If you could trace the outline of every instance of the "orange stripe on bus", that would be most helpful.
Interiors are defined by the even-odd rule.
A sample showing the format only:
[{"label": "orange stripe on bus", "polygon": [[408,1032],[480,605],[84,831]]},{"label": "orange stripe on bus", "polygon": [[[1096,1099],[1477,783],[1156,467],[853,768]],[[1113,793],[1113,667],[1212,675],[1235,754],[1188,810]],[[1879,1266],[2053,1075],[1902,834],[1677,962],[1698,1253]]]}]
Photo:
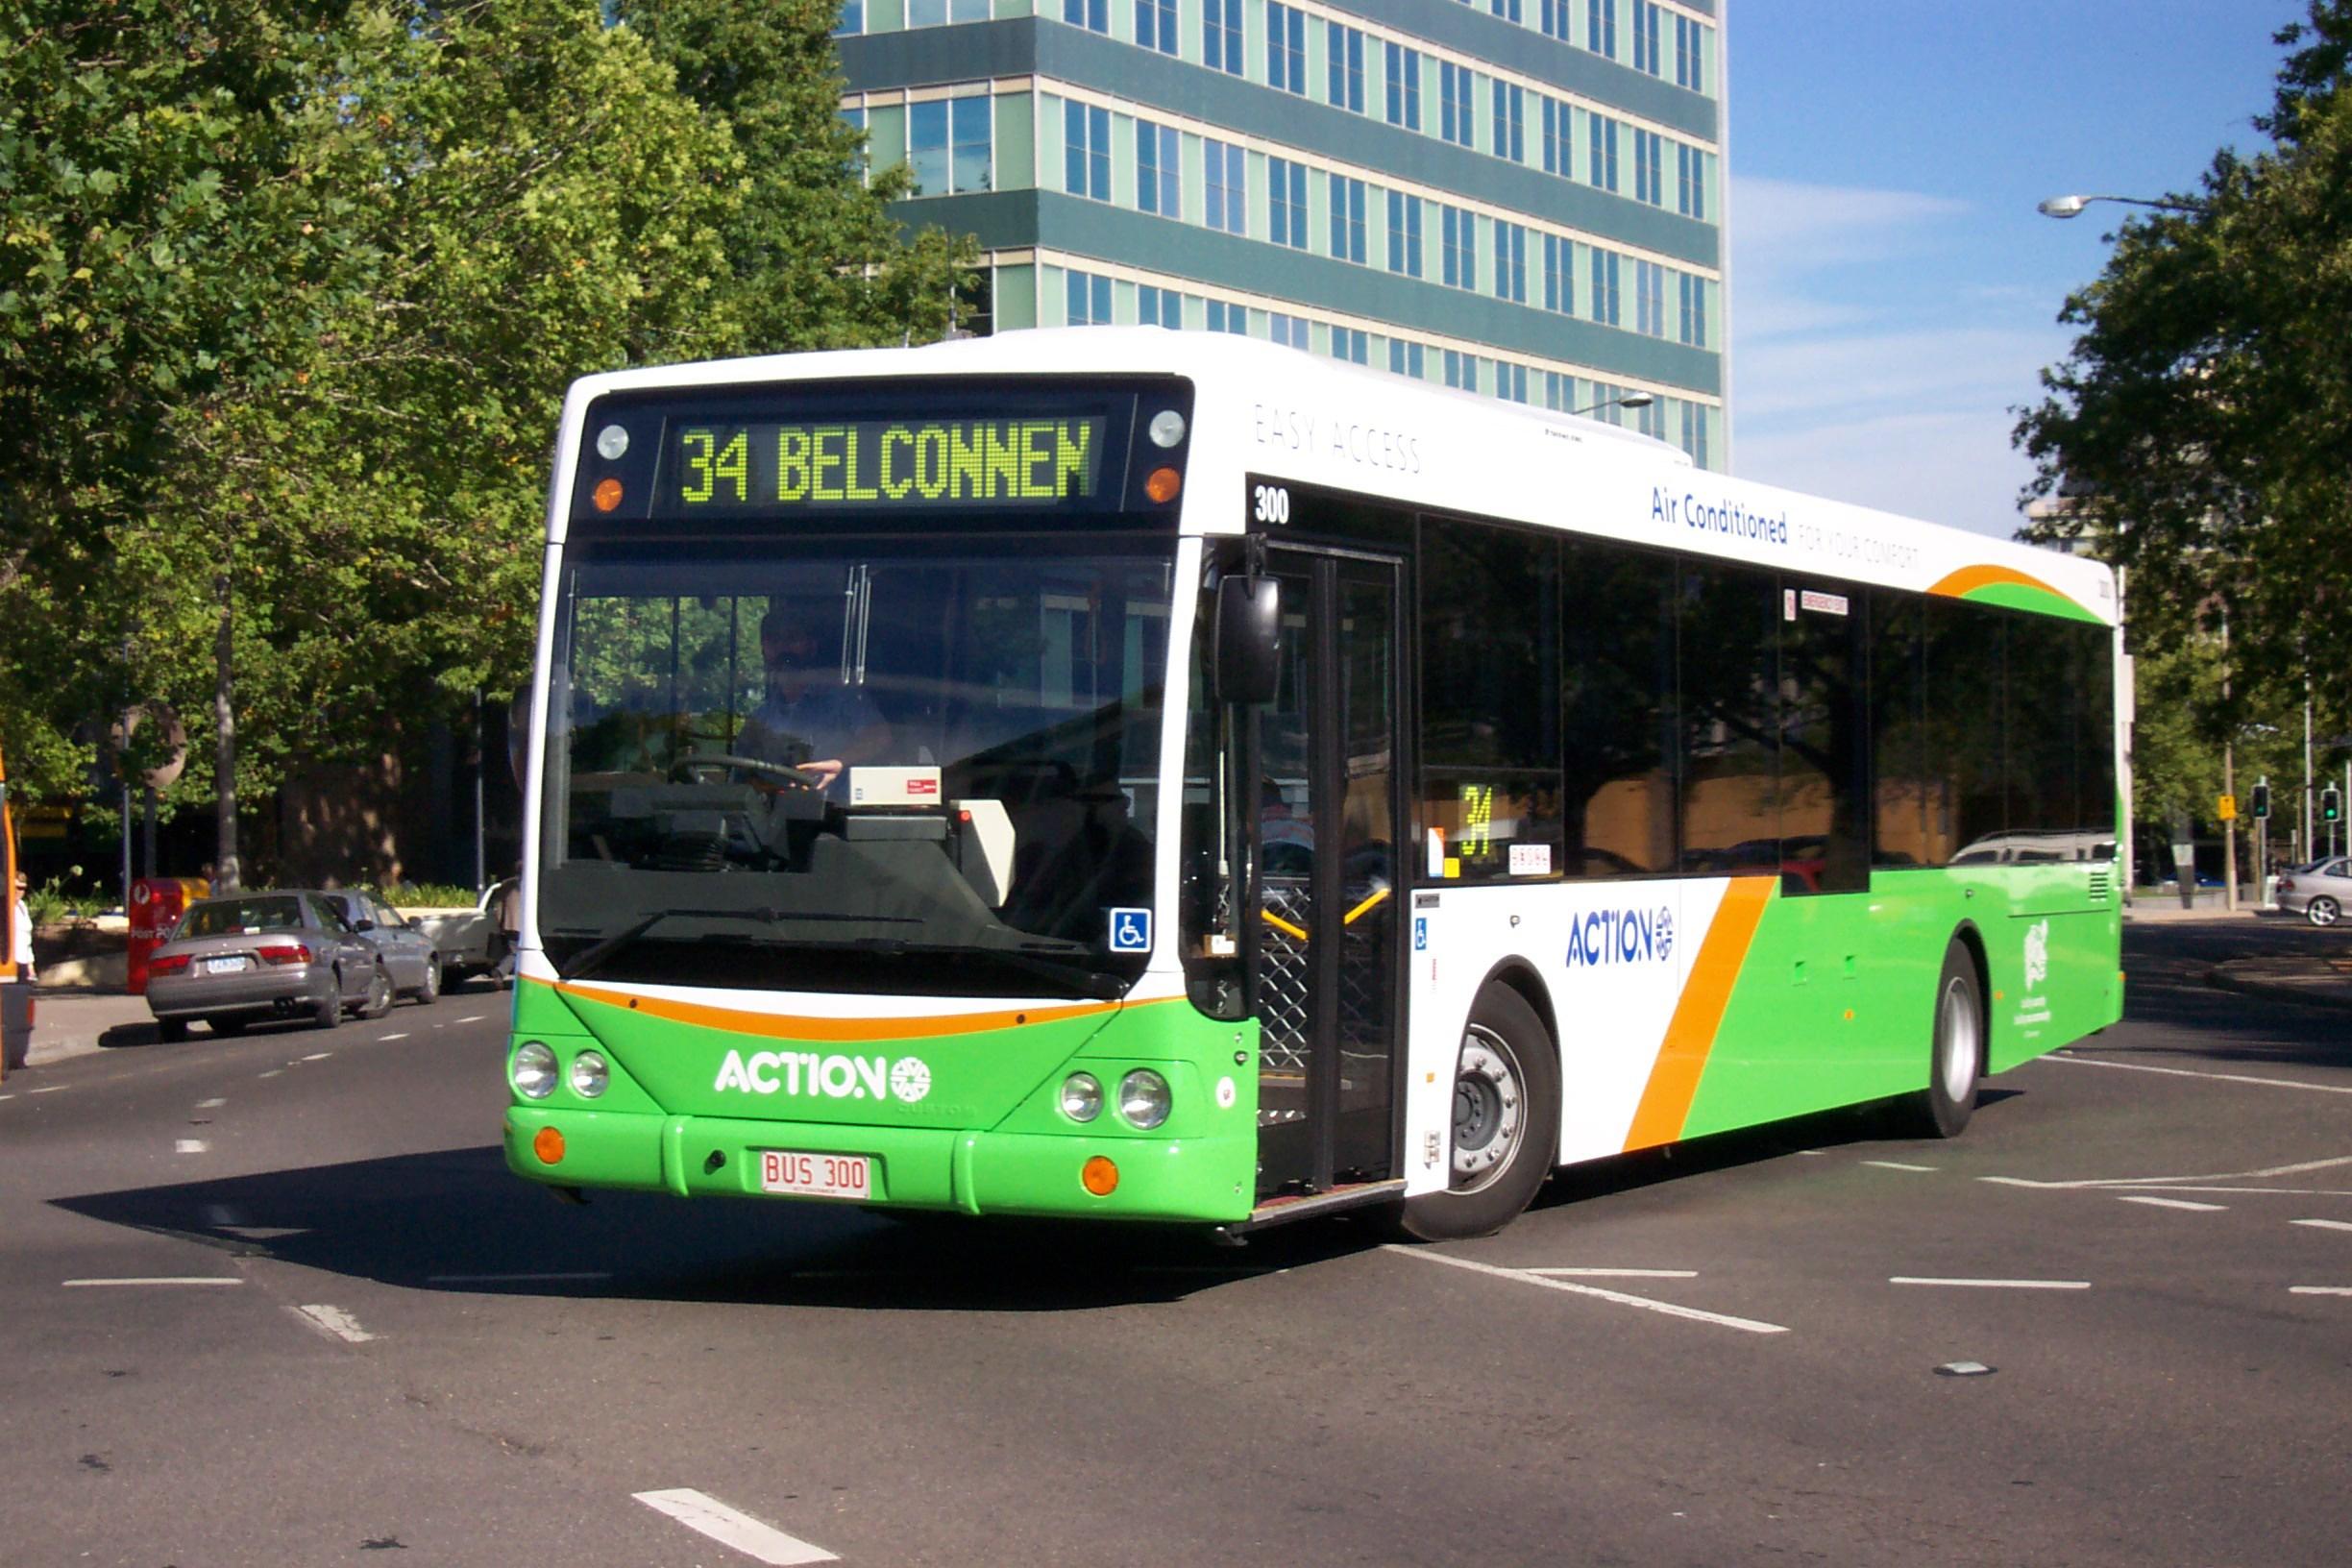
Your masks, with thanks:
[{"label": "orange stripe on bus", "polygon": [[2047,582],[2011,568],[1990,565],[1973,565],[1950,573],[1926,590],[1932,595],[1962,598],[1980,588],[1997,585],[2023,586],[2050,594],[2063,600],[2070,598]]},{"label": "orange stripe on bus", "polygon": [[1736,878],[1729,883],[1696,956],[1624,1145],[1628,1151],[1672,1142],[1680,1136],[1725,1011],[1776,880],[1768,876]]},{"label": "orange stripe on bus", "polygon": [[1116,1011],[1120,1002],[1094,1002],[1007,1011],[927,1017],[836,1017],[772,1014],[640,995],[628,992],[557,982],[551,986],[558,992],[660,1019],[750,1036],[812,1041],[864,1041],[957,1036],[1056,1021]]}]

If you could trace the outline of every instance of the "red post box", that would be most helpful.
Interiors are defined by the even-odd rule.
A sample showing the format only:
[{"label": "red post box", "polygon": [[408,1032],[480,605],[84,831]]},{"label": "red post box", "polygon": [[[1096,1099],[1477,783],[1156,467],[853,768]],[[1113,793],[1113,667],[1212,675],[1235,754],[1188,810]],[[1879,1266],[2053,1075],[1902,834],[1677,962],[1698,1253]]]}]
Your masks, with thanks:
[{"label": "red post box", "polygon": [[132,883],[127,949],[127,989],[133,995],[145,993],[151,955],[168,937],[190,902],[208,894],[208,883],[198,878],[146,878]]}]

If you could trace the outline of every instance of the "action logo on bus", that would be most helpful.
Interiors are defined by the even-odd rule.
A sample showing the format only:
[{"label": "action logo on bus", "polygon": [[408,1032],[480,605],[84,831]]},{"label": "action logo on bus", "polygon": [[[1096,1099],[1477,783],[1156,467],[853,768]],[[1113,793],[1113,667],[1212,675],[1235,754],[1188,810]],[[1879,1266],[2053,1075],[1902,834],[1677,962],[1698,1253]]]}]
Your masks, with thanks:
[{"label": "action logo on bus", "polygon": [[1661,906],[1654,910],[1610,909],[1593,910],[1571,919],[1565,963],[1571,968],[1669,961],[1674,945],[1674,920],[1670,910]]}]

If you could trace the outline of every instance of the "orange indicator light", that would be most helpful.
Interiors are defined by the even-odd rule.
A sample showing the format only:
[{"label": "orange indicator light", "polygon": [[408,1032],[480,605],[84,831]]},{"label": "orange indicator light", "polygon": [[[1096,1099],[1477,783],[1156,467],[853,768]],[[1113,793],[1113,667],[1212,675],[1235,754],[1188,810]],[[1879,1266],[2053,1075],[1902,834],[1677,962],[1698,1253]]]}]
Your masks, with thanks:
[{"label": "orange indicator light", "polygon": [[1147,478],[1145,489],[1147,497],[1156,503],[1164,503],[1175,499],[1180,492],[1182,479],[1178,471],[1171,467],[1162,467],[1152,472]]},{"label": "orange indicator light", "polygon": [[1115,1188],[1119,1180],[1117,1168],[1111,1159],[1098,1155],[1089,1159],[1082,1169],[1082,1182],[1088,1191],[1096,1196],[1109,1196]]},{"label": "orange indicator light", "polygon": [[565,1140],[559,1130],[552,1126],[542,1127],[535,1136],[533,1141],[533,1151],[543,1164],[551,1165],[561,1163],[565,1154]]},{"label": "orange indicator light", "polygon": [[597,509],[603,512],[610,512],[617,508],[623,498],[623,486],[617,478],[608,477],[599,481],[593,492],[592,499]]}]

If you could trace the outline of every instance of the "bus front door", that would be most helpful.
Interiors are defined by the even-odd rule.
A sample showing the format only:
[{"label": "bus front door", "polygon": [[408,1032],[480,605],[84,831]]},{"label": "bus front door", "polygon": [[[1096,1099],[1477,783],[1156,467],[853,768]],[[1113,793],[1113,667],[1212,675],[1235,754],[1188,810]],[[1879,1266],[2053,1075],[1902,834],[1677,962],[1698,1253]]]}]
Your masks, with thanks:
[{"label": "bus front door", "polygon": [[1269,568],[1282,582],[1283,669],[1278,698],[1262,711],[1259,740],[1262,891],[1256,992],[1262,1022],[1260,1195],[1319,1192],[1396,1173],[1395,1073],[1402,1017],[1399,774],[1399,572],[1394,562],[1285,550],[1269,552]]}]

